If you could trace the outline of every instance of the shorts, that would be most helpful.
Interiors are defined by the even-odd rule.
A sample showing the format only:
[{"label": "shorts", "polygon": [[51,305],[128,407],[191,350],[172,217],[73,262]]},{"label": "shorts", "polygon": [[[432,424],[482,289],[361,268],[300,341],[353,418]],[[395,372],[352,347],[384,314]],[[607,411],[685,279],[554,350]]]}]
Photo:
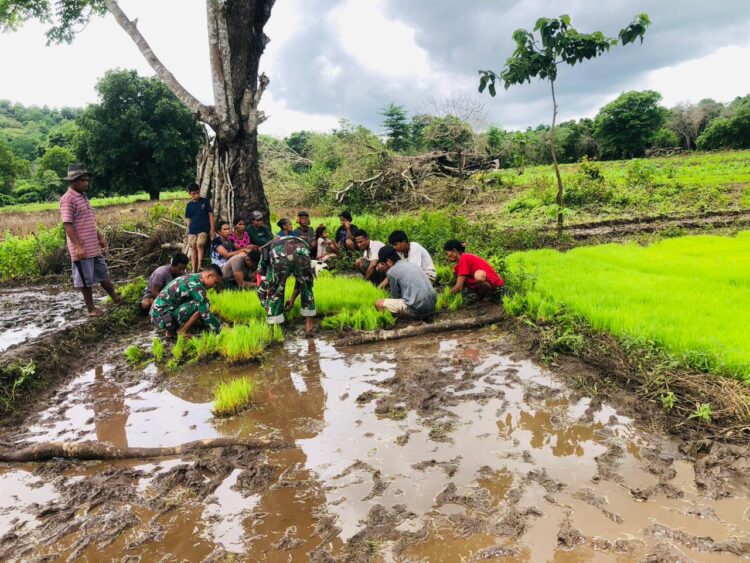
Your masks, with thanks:
[{"label": "shorts", "polygon": [[72,270],[73,284],[75,288],[91,287],[95,284],[109,279],[108,267],[102,255],[92,258],[83,259],[77,262],[72,261]]},{"label": "shorts", "polygon": [[415,317],[414,311],[407,305],[403,299],[389,299],[383,299],[383,306],[389,311],[393,314],[399,316],[411,317]]},{"label": "shorts", "polygon": [[196,234],[188,234],[188,246],[192,247],[197,244],[203,246],[208,242],[208,233],[204,232],[201,232]]}]

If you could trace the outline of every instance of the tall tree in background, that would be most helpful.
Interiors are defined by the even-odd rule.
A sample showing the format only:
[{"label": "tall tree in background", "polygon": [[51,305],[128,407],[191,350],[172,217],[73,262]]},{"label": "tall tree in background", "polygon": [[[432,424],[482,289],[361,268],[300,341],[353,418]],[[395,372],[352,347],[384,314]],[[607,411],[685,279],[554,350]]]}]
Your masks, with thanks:
[{"label": "tall tree in background", "polygon": [[385,130],[387,137],[387,147],[397,152],[405,152],[410,148],[409,129],[409,122],[405,108],[402,106],[391,103],[379,112],[384,118],[382,124]]},{"label": "tall tree in background", "polygon": [[187,109],[161,81],[154,77],[141,77],[133,70],[107,71],[96,87],[100,100],[86,109],[78,121],[79,129],[78,151],[81,160],[94,177],[93,191],[98,192],[101,187],[119,194],[134,193],[145,190],[152,200],[158,200],[161,188],[185,185],[191,181],[195,168],[195,158],[203,138],[202,128]]},{"label": "tall tree in background", "polygon": [[203,195],[209,193],[216,213],[225,219],[254,208],[268,215],[268,206],[259,171],[257,136],[257,126],[266,119],[258,105],[269,81],[265,74],[259,74],[260,58],[269,39],[263,32],[275,0],[206,0],[208,40],[214,98],[214,105],[206,106],[182,86],[156,55],[137,27],[137,20],[130,20],[115,0],[1,0],[0,5],[0,30],[14,30],[28,20],[36,19],[53,24],[46,34],[50,43],[71,42],[77,31],[83,28],[93,17],[111,13],[119,25],[131,38],[156,74],[198,119],[210,127],[215,136],[201,150],[199,165],[199,179]]},{"label": "tall tree in background", "polygon": [[[492,97],[496,95],[496,80],[502,80],[506,89],[513,85],[531,82],[531,78],[549,79],[553,106],[551,137],[552,158],[558,185],[557,200],[557,237],[561,238],[563,229],[564,189],[559,169],[555,147],[555,128],[558,110],[555,92],[555,82],[560,64],[573,65],[596,57],[606,52],[620,41],[624,46],[638,38],[642,40],[650,21],[646,14],[639,14],[627,27],[620,30],[618,38],[606,37],[599,31],[584,35],[572,27],[569,15],[563,15],[558,18],[539,18],[531,32],[521,28],[512,33],[516,44],[516,49],[507,61],[504,70],[498,74],[490,70],[480,70],[479,92],[483,92],[486,87]],[[539,33],[539,38],[534,37],[534,32]]]},{"label": "tall tree in background", "polygon": [[656,134],[666,122],[669,113],[667,109],[659,105],[662,97],[658,92],[651,90],[625,92],[608,104],[601,108],[595,119],[595,133],[601,144],[603,152],[609,157],[620,158],[631,158],[643,155],[646,149],[650,147]]}]

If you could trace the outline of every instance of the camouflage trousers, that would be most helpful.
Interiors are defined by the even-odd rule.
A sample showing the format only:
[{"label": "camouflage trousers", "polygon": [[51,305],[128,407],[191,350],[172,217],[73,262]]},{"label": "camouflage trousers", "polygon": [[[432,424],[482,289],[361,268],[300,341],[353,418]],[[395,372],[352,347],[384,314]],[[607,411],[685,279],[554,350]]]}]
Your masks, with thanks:
[{"label": "camouflage trousers", "polygon": [[[175,332],[191,318],[194,313],[199,312],[198,303],[194,302],[186,302],[175,309],[169,311],[164,315],[159,316],[157,311],[152,317],[152,322],[159,330],[168,330],[171,332]],[[173,326],[167,326],[170,319],[165,315],[169,315],[173,321]]]},{"label": "camouflage trousers", "polygon": [[316,309],[313,291],[313,276],[309,269],[289,261],[282,257],[274,261],[273,265],[269,269],[258,290],[258,295],[267,313],[267,323],[272,324],[280,324],[284,322],[285,291],[288,278],[293,276],[295,280],[295,288],[299,290],[301,301],[301,313],[303,317],[315,317]]}]

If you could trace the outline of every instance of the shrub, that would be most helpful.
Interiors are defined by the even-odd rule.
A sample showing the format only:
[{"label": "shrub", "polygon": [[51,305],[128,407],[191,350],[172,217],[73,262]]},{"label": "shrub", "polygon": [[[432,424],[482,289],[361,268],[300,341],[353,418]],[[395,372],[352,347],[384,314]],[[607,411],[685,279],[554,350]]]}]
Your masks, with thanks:
[{"label": "shrub", "polygon": [[230,416],[247,407],[251,401],[254,387],[252,380],[247,377],[241,377],[227,382],[223,382],[218,385],[214,392],[214,399],[212,411],[215,416],[221,417]]},{"label": "shrub", "polygon": [[61,251],[65,246],[65,235],[61,224],[50,229],[40,228],[36,234],[23,237],[17,237],[9,234],[5,234],[5,240],[0,243],[0,279],[4,280],[28,276],[37,276],[41,274],[41,265],[52,255]]}]

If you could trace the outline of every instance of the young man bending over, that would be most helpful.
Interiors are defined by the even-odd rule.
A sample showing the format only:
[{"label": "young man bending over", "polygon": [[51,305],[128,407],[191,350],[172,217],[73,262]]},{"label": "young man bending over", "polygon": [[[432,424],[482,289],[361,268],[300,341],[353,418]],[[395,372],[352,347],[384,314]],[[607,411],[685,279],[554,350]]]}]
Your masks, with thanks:
[{"label": "young man bending over", "polygon": [[153,272],[149,278],[147,286],[143,294],[141,302],[141,308],[146,311],[150,309],[155,298],[167,284],[174,279],[181,276],[185,273],[189,260],[188,256],[182,253],[177,253],[172,258],[170,263],[159,267]]},{"label": "young man bending over", "polygon": [[443,247],[447,261],[455,264],[454,269],[457,280],[451,291],[453,295],[467,288],[473,292],[481,299],[491,296],[498,292],[504,284],[503,280],[488,262],[476,255],[465,252],[465,243],[457,240],[448,240]]},{"label": "young man bending over", "polygon": [[431,317],[435,312],[437,296],[431,283],[420,267],[401,258],[394,248],[390,246],[385,246],[379,250],[378,258],[386,272],[390,294],[390,298],[376,301],[375,305],[378,310],[388,309],[394,315],[412,318],[424,318]]}]

